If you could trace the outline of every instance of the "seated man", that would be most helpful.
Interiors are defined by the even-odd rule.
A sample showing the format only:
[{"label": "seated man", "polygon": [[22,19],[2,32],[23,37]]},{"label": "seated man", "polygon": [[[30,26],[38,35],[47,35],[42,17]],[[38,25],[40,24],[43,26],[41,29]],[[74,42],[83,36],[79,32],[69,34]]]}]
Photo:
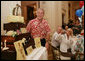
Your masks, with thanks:
[{"label": "seated man", "polygon": [[[57,51],[58,51],[60,50],[56,48],[59,48],[60,44],[62,40],[62,35],[61,37],[62,31],[62,27],[59,26],[57,31],[53,34],[51,43],[52,47],[52,50],[54,58],[55,60],[57,57],[56,53],[57,55]],[[58,57],[58,59],[59,59],[59,58]]]},{"label": "seated man", "polygon": [[57,48],[60,44],[62,39],[61,36],[62,31],[62,27],[58,27],[58,30],[53,34],[51,43],[53,47]]}]

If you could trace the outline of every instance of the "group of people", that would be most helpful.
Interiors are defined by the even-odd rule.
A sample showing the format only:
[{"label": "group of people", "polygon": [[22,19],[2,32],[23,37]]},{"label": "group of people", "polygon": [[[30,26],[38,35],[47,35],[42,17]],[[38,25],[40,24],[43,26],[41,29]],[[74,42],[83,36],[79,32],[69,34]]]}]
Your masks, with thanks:
[{"label": "group of people", "polygon": [[76,35],[80,34],[81,30],[85,27],[82,26],[84,25],[80,23],[79,20],[77,20],[75,21],[70,19],[68,23],[69,24],[65,24],[62,26],[64,30],[66,26],[66,28],[71,28],[73,30],[73,34]]},{"label": "group of people", "polygon": [[[52,46],[56,48],[60,48],[60,50],[62,54],[63,56],[63,54],[69,56],[73,56],[70,52],[71,46],[73,42],[72,40],[73,34],[72,35],[73,32],[71,28],[68,28],[68,30],[66,25],[65,29],[61,29],[63,28],[59,26],[56,32],[53,34],[51,44],[52,42]],[[68,51],[69,49],[69,53]]]},{"label": "group of people", "polygon": [[[62,55],[66,57],[71,57],[71,59],[76,59],[76,57],[74,56],[76,56],[78,51],[82,52],[80,50],[82,49],[84,55],[84,43],[83,45],[84,41],[84,29],[82,29],[82,31],[77,35],[76,36],[73,34],[73,29],[68,27],[69,26],[65,26],[65,29],[63,29],[60,25],[57,30],[57,32],[56,30],[54,34],[53,34],[51,43],[53,47],[58,48],[59,48]],[[77,47],[80,42],[80,46],[83,46],[81,47]],[[76,49],[81,49],[77,51],[76,50]],[[76,51],[75,53],[73,52]],[[77,37],[77,41],[76,39]],[[75,42],[76,40],[76,44]],[[84,59],[83,57],[82,59]],[[75,37],[75,40],[74,38]],[[81,42],[82,42],[82,43],[81,44]],[[54,48],[54,50],[55,50],[55,49]]]},{"label": "group of people", "polygon": [[[40,8],[37,10],[37,17],[34,19],[30,21],[29,22],[26,28],[28,32],[30,32],[32,37],[34,37],[32,38],[40,37],[41,41],[41,45],[47,48],[48,51],[49,47],[48,48],[49,44],[48,41],[50,40],[50,36],[51,30],[47,21],[43,18],[44,16],[44,10]],[[72,39],[74,34],[73,35],[74,30],[73,29],[75,28],[69,28],[68,25],[64,27],[66,28],[64,30],[60,25],[57,30],[52,36],[51,42],[52,44],[55,48],[59,47],[62,54],[63,56],[63,54],[66,55],[73,57],[75,56],[72,54],[71,53],[70,49],[71,51],[71,46],[73,43]],[[69,49],[69,53],[67,53],[68,51]]]}]

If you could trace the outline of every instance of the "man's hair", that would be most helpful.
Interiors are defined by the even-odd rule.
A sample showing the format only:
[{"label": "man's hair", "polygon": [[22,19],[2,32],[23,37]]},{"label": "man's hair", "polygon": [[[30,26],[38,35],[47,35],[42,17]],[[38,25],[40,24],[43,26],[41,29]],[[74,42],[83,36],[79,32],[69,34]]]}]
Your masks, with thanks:
[{"label": "man's hair", "polygon": [[37,13],[38,11],[38,10],[42,10],[44,14],[44,9],[40,8],[38,8]]},{"label": "man's hair", "polygon": [[60,29],[62,30],[62,27],[60,26],[59,25],[57,30]]}]

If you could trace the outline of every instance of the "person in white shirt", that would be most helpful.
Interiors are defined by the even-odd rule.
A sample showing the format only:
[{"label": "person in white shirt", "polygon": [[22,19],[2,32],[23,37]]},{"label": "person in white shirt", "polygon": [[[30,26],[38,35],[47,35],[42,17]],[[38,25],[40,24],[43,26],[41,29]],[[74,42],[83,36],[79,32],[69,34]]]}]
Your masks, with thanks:
[{"label": "person in white shirt", "polygon": [[62,27],[59,26],[57,31],[53,34],[51,43],[53,47],[57,48],[60,44],[62,40],[62,36],[61,35],[62,31]]},{"label": "person in white shirt", "polygon": [[75,57],[74,56],[71,52],[68,52],[68,49],[70,49],[73,42],[72,39],[72,32],[70,28],[68,30],[67,28],[66,35],[65,33],[62,37],[62,41],[60,45],[61,56],[62,55],[68,57],[73,57],[71,56]]}]

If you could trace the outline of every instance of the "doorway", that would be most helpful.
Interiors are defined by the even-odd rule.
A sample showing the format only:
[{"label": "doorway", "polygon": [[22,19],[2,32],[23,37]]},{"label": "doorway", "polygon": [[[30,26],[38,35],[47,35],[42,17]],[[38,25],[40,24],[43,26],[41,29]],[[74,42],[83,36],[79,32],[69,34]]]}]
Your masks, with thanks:
[{"label": "doorway", "polygon": [[22,14],[22,15],[24,18],[25,24],[27,25],[29,21],[35,18],[36,16],[36,12],[39,7],[39,1],[21,1]]},{"label": "doorway", "polygon": [[34,8],[34,7],[27,6],[27,20],[32,20],[34,17],[34,12],[33,14]]}]

